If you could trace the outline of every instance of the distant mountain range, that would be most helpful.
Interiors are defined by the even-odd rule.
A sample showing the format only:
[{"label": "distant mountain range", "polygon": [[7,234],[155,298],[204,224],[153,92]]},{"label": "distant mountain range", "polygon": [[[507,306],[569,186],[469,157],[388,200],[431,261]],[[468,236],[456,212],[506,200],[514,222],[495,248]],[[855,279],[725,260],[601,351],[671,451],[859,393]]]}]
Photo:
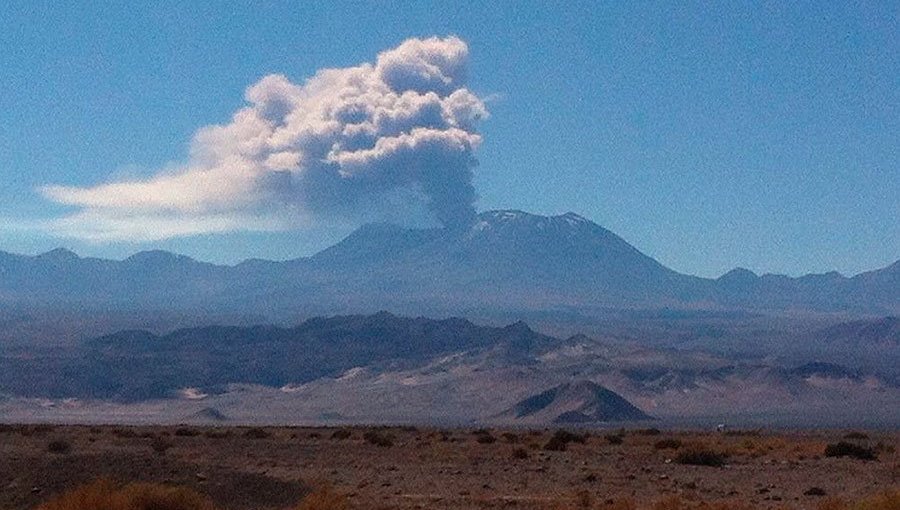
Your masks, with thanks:
[{"label": "distant mountain range", "polygon": [[257,384],[272,387],[309,382],[321,377],[337,376],[343,371],[360,366],[382,369],[381,364],[390,363],[393,369],[418,365],[444,354],[487,349],[504,352],[502,364],[515,362],[517,355],[547,348],[554,339],[535,332],[520,322],[501,328],[478,326],[464,319],[437,320],[405,318],[382,312],[368,316],[344,316],[310,319],[291,329],[272,326],[235,327],[213,326],[181,329],[162,336],[141,330],[125,331],[84,341],[68,350],[53,349],[51,354],[0,358],[0,392],[22,396],[63,398],[70,397],[126,400],[171,397],[182,388],[201,388],[205,391],[221,391],[230,383]]},{"label": "distant mountain range", "polygon": [[[464,319],[406,318],[383,312],[377,314],[315,318],[289,328],[271,326],[186,328],[159,335],[137,329],[84,340],[70,346],[0,353],[0,420],[201,422],[208,423],[510,423],[526,425],[571,425],[647,420],[650,416],[663,420],[761,420],[764,424],[779,416],[779,423],[846,426],[862,422],[895,428],[900,421],[900,385],[896,379],[837,363],[810,360],[800,364],[780,364],[771,360],[729,358],[700,351],[687,351],[600,340],[583,335],[561,338],[539,334],[520,321],[501,327],[481,326]],[[854,327],[881,327],[876,321]],[[897,351],[885,352],[896,361]]]},{"label": "distant mountain range", "polygon": [[141,252],[121,261],[81,257],[62,248],[33,257],[0,252],[0,303],[9,305],[108,310],[189,310],[203,312],[256,314],[276,320],[301,314],[368,313],[385,308],[403,313],[465,313],[470,310],[627,309],[743,310],[784,313],[805,312],[842,312],[852,314],[887,315],[900,313],[900,261],[886,268],[849,277],[835,273],[801,276],[760,275],[738,268],[716,279],[694,277],[671,270],[598,225],[572,213],[549,217],[508,210],[484,212],[468,230],[409,229],[383,224],[365,225],[337,244],[310,257],[282,262],[249,260],[233,266],[213,265],[162,251]]}]

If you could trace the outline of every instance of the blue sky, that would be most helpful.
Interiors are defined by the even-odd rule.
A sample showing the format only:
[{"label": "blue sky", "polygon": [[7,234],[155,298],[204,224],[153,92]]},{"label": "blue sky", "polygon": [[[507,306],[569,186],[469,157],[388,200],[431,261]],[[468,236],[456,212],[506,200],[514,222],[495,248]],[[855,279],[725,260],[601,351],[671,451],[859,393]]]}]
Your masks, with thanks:
[{"label": "blue sky", "polygon": [[616,232],[643,251],[678,271],[713,277],[735,266],[793,275],[834,270],[847,274],[882,267],[900,258],[900,6],[894,2],[843,6],[836,3],[625,3],[614,5],[497,2],[492,6],[464,2],[360,3],[216,2],[204,7],[198,2],[110,3],[9,2],[0,5],[0,196],[0,249],[31,254],[64,245],[82,254],[119,258],[141,249],[162,248],[213,261],[231,262],[250,257],[284,259],[313,253],[347,234],[354,225],[309,223],[285,232],[205,234],[147,242],[101,242],[57,237],[39,226],[42,221],[70,214],[72,207],[53,202],[37,190],[48,185],[87,187],[114,181],[148,178],[187,160],[193,135],[202,126],[225,123],[245,104],[244,91],[269,73],[280,73],[299,85],[322,68],[342,68],[368,62],[411,37],[458,35],[469,47],[469,88],[485,101],[491,116],[476,127],[482,138],[474,180],[478,209],[515,208],[545,215],[575,211]]}]

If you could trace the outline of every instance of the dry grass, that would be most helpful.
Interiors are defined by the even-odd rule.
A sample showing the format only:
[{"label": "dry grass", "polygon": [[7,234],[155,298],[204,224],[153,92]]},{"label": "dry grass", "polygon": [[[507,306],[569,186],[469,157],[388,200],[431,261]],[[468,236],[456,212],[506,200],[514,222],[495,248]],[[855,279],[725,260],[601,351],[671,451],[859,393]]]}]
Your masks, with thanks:
[{"label": "dry grass", "polygon": [[[109,480],[101,479],[62,494],[38,506],[35,510],[217,510],[210,499],[188,488],[146,483],[136,483],[120,486]],[[305,497],[293,510],[346,510],[350,507],[347,498],[325,485]]]},{"label": "dry grass", "polygon": [[840,498],[829,498],[820,503],[816,510],[895,510],[900,509],[900,489],[892,489],[869,497],[855,503],[849,503]]},{"label": "dry grass", "polygon": [[711,503],[700,501],[690,501],[678,496],[672,496],[657,501],[649,508],[652,510],[752,510],[752,507],[740,501],[727,501]]},{"label": "dry grass", "polygon": [[892,489],[868,498],[860,502],[853,506],[853,510],[895,510],[900,509],[900,489]]},{"label": "dry grass", "polygon": [[347,498],[336,492],[330,486],[323,486],[323,487],[311,493],[304,498],[296,508],[296,510],[346,510],[350,507]]},{"label": "dry grass", "polygon": [[165,486],[160,484],[138,483],[130,484],[120,487],[108,480],[99,480],[56,497],[40,505],[36,510],[215,510],[212,502],[204,496],[187,488]]}]

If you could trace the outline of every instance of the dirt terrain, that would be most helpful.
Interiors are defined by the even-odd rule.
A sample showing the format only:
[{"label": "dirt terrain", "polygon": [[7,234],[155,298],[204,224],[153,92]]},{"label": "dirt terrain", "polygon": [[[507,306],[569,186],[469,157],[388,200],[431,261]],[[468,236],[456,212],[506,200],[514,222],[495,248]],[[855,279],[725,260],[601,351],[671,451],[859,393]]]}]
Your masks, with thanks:
[{"label": "dirt terrain", "polygon": [[[0,509],[27,510],[63,491],[104,476],[124,483],[137,480],[189,486],[210,496],[219,508],[230,510],[290,508],[315,488],[330,487],[347,498],[352,509],[588,508],[643,508],[676,495],[686,502],[739,502],[752,508],[818,508],[831,497],[854,501],[900,486],[900,432],[777,432],[760,431],[676,432],[651,429],[626,431],[604,430],[579,431],[552,439],[557,430],[448,430],[401,428],[251,428],[0,425]],[[825,456],[826,445],[842,441],[871,450],[878,460]],[[714,454],[698,461],[721,466],[692,465],[687,452]]]}]

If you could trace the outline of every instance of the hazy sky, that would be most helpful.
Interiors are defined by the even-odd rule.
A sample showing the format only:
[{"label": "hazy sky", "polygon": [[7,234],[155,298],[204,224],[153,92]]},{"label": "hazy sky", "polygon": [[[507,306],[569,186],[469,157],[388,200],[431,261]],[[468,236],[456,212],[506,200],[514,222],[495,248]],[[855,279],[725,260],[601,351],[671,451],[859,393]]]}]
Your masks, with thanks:
[{"label": "hazy sky", "polygon": [[[316,97],[305,84],[318,70],[374,64],[379,55],[412,38],[457,36],[469,46],[465,90],[490,113],[476,124],[454,109],[453,132],[476,142],[457,154],[475,153],[476,209],[514,208],[542,214],[576,212],[616,232],[638,248],[678,271],[713,277],[735,266],[793,275],[834,270],[849,274],[885,266],[900,257],[900,4],[893,2],[841,6],[836,2],[739,4],[735,2],[692,4],[622,2],[622,6],[541,2],[497,2],[494,7],[462,2],[359,3],[215,2],[203,7],[197,2],[72,3],[66,7],[32,1],[0,4],[0,208],[0,250],[34,253],[65,245],[82,254],[121,257],[141,249],[162,248],[213,261],[231,262],[250,257],[281,259],[314,253],[351,231],[355,222],[326,206],[285,232],[210,233],[147,241],[147,236],[84,239],[83,230],[58,228],[59,222],[83,212],[82,190],[109,183],[146,180],[180,172],[197,158],[195,136],[204,126],[234,124],[233,115],[248,105],[248,88],[259,83],[263,95],[289,87],[294,97]],[[369,195],[338,189],[336,199],[366,203]],[[260,81],[277,72],[284,82]]]}]

